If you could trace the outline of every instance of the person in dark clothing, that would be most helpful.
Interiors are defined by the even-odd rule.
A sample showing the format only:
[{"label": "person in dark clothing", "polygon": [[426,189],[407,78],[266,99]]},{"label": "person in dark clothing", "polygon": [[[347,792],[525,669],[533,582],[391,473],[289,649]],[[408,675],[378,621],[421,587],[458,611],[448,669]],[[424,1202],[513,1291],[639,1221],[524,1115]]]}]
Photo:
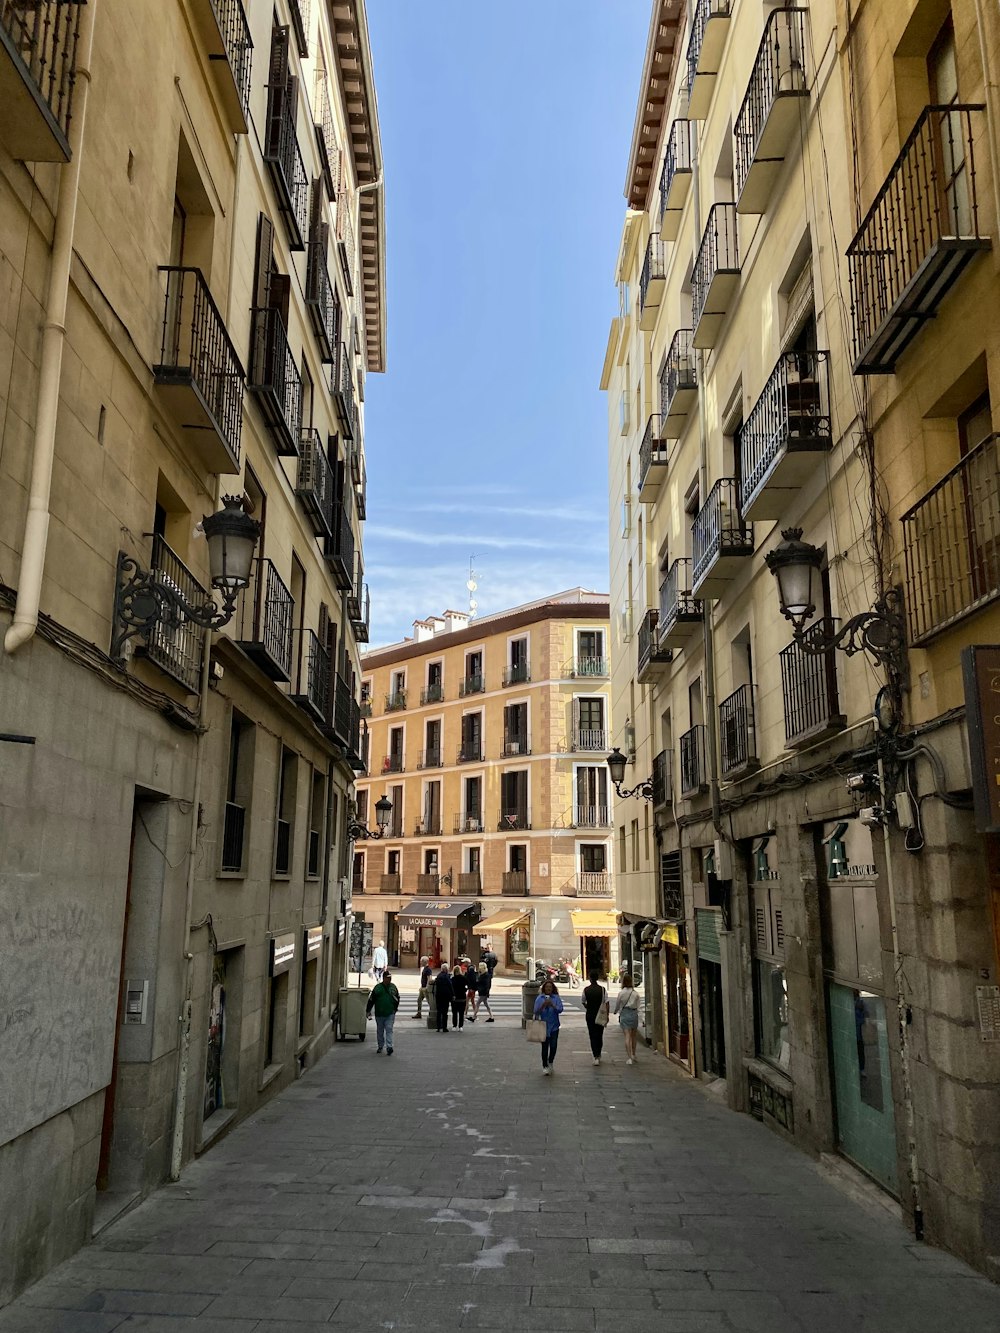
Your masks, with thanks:
[{"label": "person in dark clothing", "polygon": [[442,964],[439,972],[433,983],[436,1003],[437,1031],[447,1033],[448,1010],[454,996],[453,982],[447,964]]},{"label": "person in dark clothing", "polygon": [[607,991],[600,984],[599,973],[591,972],[588,986],[583,989],[582,996],[594,1065],[599,1065],[602,1055],[605,1026],[597,1022],[597,1018],[608,998]]},{"label": "person in dark clothing", "polygon": [[452,1020],[452,1028],[464,1029],[465,1013],[468,985],[468,979],[460,963],[456,964],[451,974],[453,997],[451,1002]]},{"label": "person in dark clothing", "polygon": [[425,999],[429,1000],[429,988],[431,984],[432,969],[429,963],[429,959],[426,955],[421,957],[421,963],[420,986],[417,999],[417,1013],[411,1017],[417,1019],[421,1019],[423,1004]]},{"label": "person in dark clothing", "polygon": [[481,961],[485,963],[491,976],[498,965],[498,957],[490,946],[483,952]]},{"label": "person in dark clothing", "polygon": [[489,1003],[489,996],[492,984],[492,974],[485,961],[480,963],[476,982],[477,996],[475,1011],[475,1017],[478,1017],[480,1007],[484,1005],[489,1016],[487,1022],[491,1023],[495,1021]]}]

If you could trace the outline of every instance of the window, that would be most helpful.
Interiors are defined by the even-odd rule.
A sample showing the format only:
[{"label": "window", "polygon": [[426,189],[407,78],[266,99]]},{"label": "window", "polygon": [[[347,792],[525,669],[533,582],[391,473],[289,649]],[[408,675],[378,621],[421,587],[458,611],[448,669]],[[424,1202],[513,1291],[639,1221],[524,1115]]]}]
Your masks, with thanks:
[{"label": "window", "polygon": [[323,832],[325,824],[326,786],[326,776],[321,772],[314,769],[312,778],[309,833],[307,855],[307,878],[317,879],[321,875],[323,861],[322,854]]},{"label": "window", "polygon": [[508,861],[510,871],[517,873],[526,873],[527,867],[527,848],[523,845],[511,844],[508,849]]},{"label": "window", "polygon": [[482,816],[482,777],[477,777],[466,778],[463,787],[464,813],[464,828],[466,832],[481,832],[483,827]]},{"label": "window", "polygon": [[574,822],[577,827],[592,828],[606,827],[609,822],[608,787],[608,770],[606,765],[579,766],[575,773],[576,796],[576,808],[574,814]]},{"label": "window", "polygon": [[581,844],[580,852],[581,869],[586,873],[599,873],[605,871],[607,867],[607,850],[605,844]]},{"label": "window", "polygon": [[367,823],[369,808],[369,793],[368,789],[362,789],[357,791],[356,800],[357,820],[362,823]]},{"label": "window", "polygon": [[439,866],[439,854],[437,849],[425,849],[424,854],[424,874],[437,875]]},{"label": "window", "polygon": [[386,870],[389,875],[399,875],[400,871],[401,854],[399,850],[391,850],[387,853],[386,862]]},{"label": "window", "polygon": [[362,894],[365,890],[365,867],[366,857],[364,851],[356,851],[354,854],[352,872],[352,889],[354,893]]},{"label": "window", "polygon": [[573,699],[573,747],[578,750],[607,750],[607,739],[605,725],[605,701],[602,696]]},{"label": "window", "polygon": [[459,762],[478,762],[483,759],[482,742],[483,716],[481,711],[463,715],[461,725],[461,744],[459,754]]},{"label": "window", "polygon": [[252,791],[256,729],[252,723],[234,709],[231,721],[229,762],[223,825],[223,840],[221,862],[221,871],[229,873],[239,873],[245,870],[246,836]]},{"label": "window", "polygon": [[439,766],[442,762],[441,753],[441,721],[436,719],[427,722],[425,726],[425,748],[422,766],[429,767]]},{"label": "window", "polygon": [[525,829],[529,827],[528,795],[528,770],[519,770],[501,774],[501,799],[500,828]]},{"label": "window", "polygon": [[390,790],[390,798],[392,805],[390,817],[390,832],[388,836],[399,837],[403,836],[404,794],[404,789],[402,785],[395,785]]},{"label": "window", "polygon": [[462,685],[461,691],[463,695],[482,692],[484,688],[483,667],[483,654],[481,650],[467,653],[465,661],[465,678]]},{"label": "window", "polygon": [[297,794],[297,773],[298,755],[282,746],[280,754],[277,810],[273,864],[274,877],[284,877],[290,875],[292,858],[294,817]]},{"label": "window", "polygon": [[422,831],[424,835],[441,835],[441,783],[437,780],[426,783],[424,793],[424,810]]},{"label": "window", "polygon": [[639,870],[639,823],[637,819],[631,822],[631,866],[633,871]]},{"label": "window", "polygon": [[529,753],[528,736],[528,706],[525,702],[506,706],[504,710],[504,727],[503,756],[525,755]]},{"label": "window", "polygon": [[443,667],[441,661],[427,663],[427,679],[423,703],[439,702],[443,697]]},{"label": "window", "polygon": [[600,630],[579,630],[577,636],[576,673],[583,676],[590,675],[602,676],[606,674],[606,665],[604,653],[604,632]]},{"label": "window", "polygon": [[751,922],[756,1049],[758,1056],[786,1071],[789,1064],[789,1022],[780,875],[776,867],[774,839],[764,836],[752,843],[750,872]]},{"label": "window", "polygon": [[385,758],[383,768],[383,773],[399,773],[404,771],[404,727],[396,726],[389,729],[389,744],[388,753]]},{"label": "window", "polygon": [[481,871],[481,848],[477,847],[471,847],[466,849],[467,872],[473,874],[479,874]]},{"label": "window", "polygon": [[530,678],[529,671],[528,640],[525,636],[509,641],[509,663],[505,676],[504,684],[526,683]]}]

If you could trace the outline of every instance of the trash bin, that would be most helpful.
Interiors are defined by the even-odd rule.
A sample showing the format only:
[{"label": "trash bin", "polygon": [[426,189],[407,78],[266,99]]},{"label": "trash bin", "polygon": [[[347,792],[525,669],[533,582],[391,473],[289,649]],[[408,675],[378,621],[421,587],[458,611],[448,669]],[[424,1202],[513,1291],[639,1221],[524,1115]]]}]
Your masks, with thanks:
[{"label": "trash bin", "polygon": [[427,1016],[426,1025],[428,1029],[436,1030],[437,1026],[437,1009],[435,992],[432,978],[427,989]]},{"label": "trash bin", "polygon": [[527,1022],[532,1018],[535,1000],[540,992],[540,983],[534,979],[528,979],[522,985],[522,1028],[526,1027]]},{"label": "trash bin", "polygon": [[366,1035],[366,1008],[370,992],[368,987],[360,988],[340,988],[338,995],[338,1000],[336,1034],[337,1040],[343,1040],[348,1036],[354,1036],[363,1041]]}]

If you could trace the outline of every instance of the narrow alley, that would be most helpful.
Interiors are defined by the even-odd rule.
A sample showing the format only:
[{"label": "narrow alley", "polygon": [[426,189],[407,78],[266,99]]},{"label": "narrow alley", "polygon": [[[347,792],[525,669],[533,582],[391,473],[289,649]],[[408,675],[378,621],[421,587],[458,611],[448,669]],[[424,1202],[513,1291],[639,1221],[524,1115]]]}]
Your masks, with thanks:
[{"label": "narrow alley", "polygon": [[820,1167],[750,1118],[729,1112],[708,1092],[647,1051],[627,1069],[616,1025],[609,1029],[605,1063],[594,1068],[581,1016],[568,1013],[554,1077],[542,1079],[538,1054],[511,1015],[446,1037],[400,1018],[393,1059],[376,1056],[373,1040],[339,1045],[302,1079],[185,1171],[180,1183],[162,1189],[0,1313],[1,1333],[101,1333],[121,1329],[160,1333],[304,1333],[333,1325],[364,1329],[525,1329],[677,1333],[722,1330],[902,1333],[1000,1329],[1000,1291],[949,1255],[917,1244],[886,1212],[857,1203],[825,1178]]}]

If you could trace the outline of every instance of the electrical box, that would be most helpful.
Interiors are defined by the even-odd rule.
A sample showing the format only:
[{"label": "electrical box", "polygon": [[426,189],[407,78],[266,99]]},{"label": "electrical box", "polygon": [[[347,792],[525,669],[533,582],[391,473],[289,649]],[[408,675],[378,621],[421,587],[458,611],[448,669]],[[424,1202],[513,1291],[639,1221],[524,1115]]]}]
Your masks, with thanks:
[{"label": "electrical box", "polygon": [[127,980],[125,990],[125,1002],[124,1023],[129,1024],[144,1024],[146,1020],[149,984],[149,980]]},{"label": "electrical box", "polygon": [[916,826],[914,803],[909,795],[901,792],[896,795],[894,799],[895,812],[898,825],[901,830],[909,830]]}]

